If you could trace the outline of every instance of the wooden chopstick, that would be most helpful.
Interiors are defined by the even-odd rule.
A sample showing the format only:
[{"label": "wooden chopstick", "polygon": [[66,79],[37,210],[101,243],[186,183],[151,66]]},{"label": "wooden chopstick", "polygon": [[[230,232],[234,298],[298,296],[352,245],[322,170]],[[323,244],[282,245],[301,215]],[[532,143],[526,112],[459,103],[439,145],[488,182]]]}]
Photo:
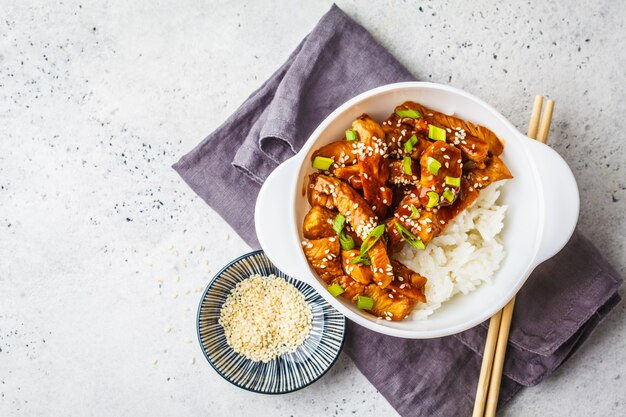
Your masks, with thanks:
[{"label": "wooden chopstick", "polygon": [[[495,417],[507,344],[515,302],[515,295],[505,307],[491,318],[485,346],[472,417],[483,417],[483,412],[485,417]],[[536,96],[534,102],[528,129],[528,137],[539,140],[543,143],[547,141],[554,105],[554,100],[548,100],[543,117],[541,115],[543,100],[543,96]]]},{"label": "wooden chopstick", "polygon": [[491,317],[485,346],[476,395],[472,417],[482,417],[487,396],[491,372],[492,372],[493,359],[502,315],[502,310],[499,310],[495,315]]},{"label": "wooden chopstick", "polygon": [[[538,133],[536,139],[543,143],[547,143],[548,135],[551,123],[552,116],[554,107],[554,101],[549,99],[546,104],[545,111],[544,111]],[[532,138],[536,138],[533,135]]]}]

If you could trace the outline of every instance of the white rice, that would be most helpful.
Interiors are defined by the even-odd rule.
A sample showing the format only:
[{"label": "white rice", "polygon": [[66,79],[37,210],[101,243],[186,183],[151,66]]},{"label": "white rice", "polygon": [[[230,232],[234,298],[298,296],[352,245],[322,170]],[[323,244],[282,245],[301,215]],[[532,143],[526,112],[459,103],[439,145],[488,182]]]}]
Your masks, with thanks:
[{"label": "white rice", "polygon": [[497,182],[483,189],[474,204],[465,210],[450,223],[442,234],[432,240],[423,251],[415,249],[407,244],[395,258],[428,279],[425,289],[427,303],[418,303],[412,317],[416,319],[425,319],[444,303],[459,292],[466,294],[474,290],[484,282],[490,282],[505,255],[505,251],[499,235],[502,229],[506,206],[496,204],[502,182]]}]

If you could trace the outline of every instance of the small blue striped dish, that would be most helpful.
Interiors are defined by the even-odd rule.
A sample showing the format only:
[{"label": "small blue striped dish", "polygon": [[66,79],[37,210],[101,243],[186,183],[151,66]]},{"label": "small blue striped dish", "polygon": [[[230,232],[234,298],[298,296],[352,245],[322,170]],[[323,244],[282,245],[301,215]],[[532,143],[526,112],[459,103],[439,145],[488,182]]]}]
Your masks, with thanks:
[{"label": "small blue striped dish", "polygon": [[[225,379],[238,387],[254,392],[268,394],[282,394],[300,389],[316,381],[328,371],[336,361],[343,345],[345,329],[345,318],[331,306],[309,285],[285,275],[273,265],[262,251],[256,251],[244,255],[232,261],[217,273],[206,289],[200,302],[197,318],[198,336],[201,348],[206,358],[213,368]],[[312,329],[307,339],[295,352],[283,355],[267,363],[252,361],[234,352],[227,342],[222,326],[218,323],[221,308],[231,290],[241,281],[255,274],[266,276],[272,274],[284,278],[303,294],[312,311]]]}]

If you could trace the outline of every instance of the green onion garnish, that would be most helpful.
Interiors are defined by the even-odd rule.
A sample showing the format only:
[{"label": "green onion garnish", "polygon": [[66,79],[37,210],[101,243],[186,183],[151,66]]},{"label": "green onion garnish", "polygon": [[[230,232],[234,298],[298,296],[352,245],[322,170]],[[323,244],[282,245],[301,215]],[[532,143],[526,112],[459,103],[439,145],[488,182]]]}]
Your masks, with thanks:
[{"label": "green onion garnish", "polygon": [[426,207],[429,208],[435,207],[439,202],[439,195],[435,192],[432,191],[427,193],[429,200]]},{"label": "green onion garnish", "polygon": [[403,159],[403,170],[406,175],[413,175],[412,172],[411,164],[412,162],[411,158],[407,156],[406,155]]},{"label": "green onion garnish", "polygon": [[373,308],[374,302],[373,298],[365,296],[360,296],[360,294],[357,298],[357,307],[360,309],[366,310],[370,310]]},{"label": "green onion garnish", "polygon": [[412,214],[408,218],[413,220],[419,218],[421,213],[419,209],[415,206],[413,205],[412,204],[411,209]]},{"label": "green onion garnish", "polygon": [[341,233],[344,227],[346,219],[340,212],[335,218],[333,222],[332,226],[336,233],[339,234]]},{"label": "green onion garnish", "polygon": [[413,234],[403,225],[399,222],[395,220],[394,225],[396,229],[403,239],[412,246],[420,250],[425,250],[425,244],[418,237]]},{"label": "green onion garnish", "polygon": [[332,295],[335,297],[340,295],[346,291],[338,284],[333,284],[329,286],[328,285],[327,289],[330,293]]},{"label": "green onion garnish", "polygon": [[441,167],[441,163],[435,159],[431,157],[427,157],[427,168],[429,172],[433,175],[437,175],[439,170]]},{"label": "green onion garnish", "polygon": [[446,140],[446,133],[445,129],[440,128],[430,124],[428,125],[429,129],[428,135],[429,139],[442,141],[445,142]]},{"label": "green onion garnish", "polygon": [[357,256],[350,261],[350,264],[361,264],[366,266],[370,266],[371,264],[371,260],[368,254],[366,253],[367,254]]},{"label": "green onion garnish", "polygon": [[318,156],[314,158],[313,164],[313,168],[318,170],[327,171],[334,162],[333,158]]},{"label": "green onion garnish", "polygon": [[406,117],[415,119],[422,118],[422,117],[421,113],[415,110],[411,109],[399,109],[394,112],[399,116],[399,117],[404,118]]},{"label": "green onion garnish", "polygon": [[418,140],[416,136],[417,135],[412,135],[406,143],[405,141],[404,148],[406,153],[411,153],[414,147]]},{"label": "green onion garnish", "polygon": [[353,142],[358,140],[358,136],[357,132],[351,129],[349,129],[345,131],[345,136],[347,141],[349,142]]},{"label": "green onion garnish", "polygon": [[383,224],[377,226],[371,231],[363,242],[360,250],[361,254],[367,253],[373,246],[382,235],[385,229],[385,225]]},{"label": "green onion garnish", "polygon": [[425,250],[426,247],[422,240],[418,238],[414,239],[416,240],[407,240],[407,243],[419,250]]},{"label": "green onion garnish", "polygon": [[339,237],[341,248],[344,250],[350,250],[354,248],[355,244],[354,240],[352,236],[348,235],[343,231],[339,233]]},{"label": "green onion garnish", "polygon": [[453,190],[447,189],[442,194],[443,198],[445,198],[448,202],[452,202],[454,200],[455,196],[455,194]]},{"label": "green onion garnish", "polygon": [[460,177],[452,177],[446,176],[445,179],[445,183],[448,185],[456,187],[460,187]]},{"label": "green onion garnish", "polygon": [[351,264],[364,263],[363,260],[368,259],[369,261],[369,257],[366,258],[368,252],[380,238],[383,234],[385,230],[385,226],[386,225],[382,224],[375,227],[368,235],[364,240],[361,246],[359,255],[350,261]]}]

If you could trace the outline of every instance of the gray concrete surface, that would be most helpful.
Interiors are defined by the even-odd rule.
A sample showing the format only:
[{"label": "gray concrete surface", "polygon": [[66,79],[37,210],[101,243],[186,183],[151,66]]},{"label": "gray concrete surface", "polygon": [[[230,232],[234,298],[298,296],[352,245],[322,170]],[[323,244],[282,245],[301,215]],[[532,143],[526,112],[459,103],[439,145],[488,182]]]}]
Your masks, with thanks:
[{"label": "gray concrete surface", "polygon": [[[321,381],[298,393],[282,396],[259,396],[239,390],[221,379],[205,362],[195,341],[194,314],[202,288],[221,265],[249,249],[227,225],[180,181],[169,165],[218,125],[277,68],[329,7],[330,1],[293,2],[176,1],[45,2],[0,0],[0,416],[158,416],[162,415],[261,416],[397,416],[345,355]],[[557,102],[550,142],[570,164],[579,182],[582,199],[580,226],[623,275],[625,271],[626,154],[624,144],[626,87],[626,7],[623,2],[592,0],[577,8],[570,2],[358,2],[337,2],[420,78],[463,88],[491,103],[524,132],[534,94],[547,94]],[[617,416],[626,414],[626,309],[623,302],[568,364],[538,386],[526,389],[499,414],[506,416]]]}]

